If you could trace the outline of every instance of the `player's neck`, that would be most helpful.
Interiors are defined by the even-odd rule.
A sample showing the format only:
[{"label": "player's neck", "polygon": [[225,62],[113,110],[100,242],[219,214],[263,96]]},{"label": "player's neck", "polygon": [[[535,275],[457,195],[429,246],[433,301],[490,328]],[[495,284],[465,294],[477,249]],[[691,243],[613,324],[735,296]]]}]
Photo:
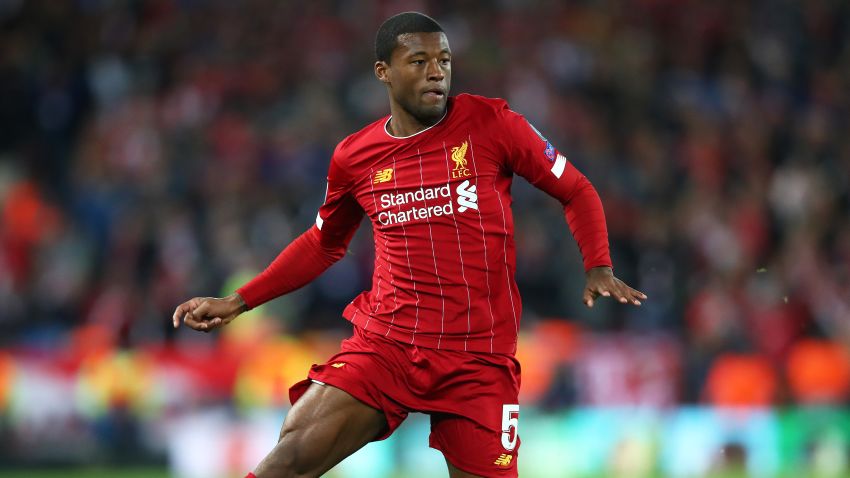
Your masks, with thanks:
[{"label": "player's neck", "polygon": [[440,122],[445,115],[446,111],[436,119],[432,120],[421,120],[408,113],[401,108],[397,108],[391,107],[391,117],[386,126],[387,132],[391,135],[400,138],[412,136],[429,128]]}]

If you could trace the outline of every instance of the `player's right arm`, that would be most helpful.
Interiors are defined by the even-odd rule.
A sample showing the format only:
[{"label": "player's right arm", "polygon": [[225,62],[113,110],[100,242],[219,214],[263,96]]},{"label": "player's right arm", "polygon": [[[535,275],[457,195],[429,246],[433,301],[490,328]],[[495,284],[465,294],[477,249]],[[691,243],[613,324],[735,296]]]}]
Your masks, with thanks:
[{"label": "player's right arm", "polygon": [[181,320],[188,326],[196,330],[207,332],[227,324],[243,312],[304,286],[313,280],[344,256],[349,243],[361,221],[364,212],[351,193],[352,180],[340,163],[340,147],[338,147],[331,161],[324,204],[320,208],[315,225],[289,244],[266,269],[229,296],[223,298],[197,297],[187,301],[177,307],[172,317],[174,328],[178,327]]}]

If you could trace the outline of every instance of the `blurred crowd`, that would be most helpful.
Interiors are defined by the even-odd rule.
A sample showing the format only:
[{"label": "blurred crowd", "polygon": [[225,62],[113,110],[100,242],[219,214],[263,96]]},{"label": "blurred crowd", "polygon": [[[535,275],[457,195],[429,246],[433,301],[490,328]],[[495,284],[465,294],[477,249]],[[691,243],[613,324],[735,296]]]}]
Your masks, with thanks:
[{"label": "blurred crowd", "polygon": [[[194,295],[226,295],[265,267],[289,241],[311,225],[322,199],[329,156],[338,141],[389,111],[386,93],[372,72],[374,33],[383,19],[402,10],[419,10],[434,16],[446,29],[454,57],[452,91],[503,97],[538,128],[594,183],[604,201],[616,274],[650,296],[637,310],[603,302],[588,311],[580,301],[584,280],[580,257],[556,201],[517,178],[514,185],[519,284],[526,310],[520,352],[532,397],[543,404],[694,403],[757,405],[800,403],[848,404],[850,394],[850,3],[839,0],[739,0],[445,1],[202,1],[0,0],[0,392],[5,364],[19,356],[104,347],[111,349],[223,347],[224,336],[172,331],[169,318],[177,304]],[[305,337],[324,330],[338,341],[348,326],[339,314],[349,299],[372,284],[371,230],[363,224],[346,258],[302,291],[270,304],[228,334]]]}]

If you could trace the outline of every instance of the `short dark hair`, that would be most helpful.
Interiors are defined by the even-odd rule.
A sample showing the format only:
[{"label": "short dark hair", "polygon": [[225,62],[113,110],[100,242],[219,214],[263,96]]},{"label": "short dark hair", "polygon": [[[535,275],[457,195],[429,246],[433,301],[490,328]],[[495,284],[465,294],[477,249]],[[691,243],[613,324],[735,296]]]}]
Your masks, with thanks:
[{"label": "short dark hair", "polygon": [[407,33],[421,33],[444,32],[441,26],[432,18],[424,14],[417,12],[404,12],[393,16],[384,21],[377,31],[375,42],[375,54],[378,61],[390,62],[390,58],[394,49],[398,46],[398,36]]}]

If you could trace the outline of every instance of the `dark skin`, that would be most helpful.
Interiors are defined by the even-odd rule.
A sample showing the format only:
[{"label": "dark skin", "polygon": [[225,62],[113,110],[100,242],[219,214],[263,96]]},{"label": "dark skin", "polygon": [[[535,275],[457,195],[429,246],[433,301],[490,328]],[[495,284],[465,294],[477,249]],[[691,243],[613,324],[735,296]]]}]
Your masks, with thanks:
[{"label": "dark skin", "polygon": [[445,34],[438,32],[398,35],[398,46],[394,49],[390,63],[377,61],[374,66],[375,76],[387,86],[392,118],[389,123],[389,133],[402,137],[417,133],[435,124],[445,115],[448,93],[451,81],[451,52]]},{"label": "dark skin", "polygon": [[[347,393],[335,387],[313,383],[287,414],[278,443],[253,472],[260,478],[318,477],[386,430],[387,422],[382,412],[364,404]],[[375,75],[387,88],[392,118],[388,124],[389,133],[400,138],[417,133],[439,122],[445,114],[451,75],[451,53],[445,33],[414,33],[400,35],[389,62],[377,61],[374,66]],[[247,309],[241,297],[235,293],[223,298],[195,297],[178,306],[173,315],[173,324],[176,329],[181,321],[194,330],[209,332],[226,325]],[[587,272],[583,300],[587,307],[592,307],[599,295],[639,306],[646,295],[630,287],[615,277],[610,267],[596,267]],[[460,470],[447,461],[450,478],[474,478],[478,476]]]}]

